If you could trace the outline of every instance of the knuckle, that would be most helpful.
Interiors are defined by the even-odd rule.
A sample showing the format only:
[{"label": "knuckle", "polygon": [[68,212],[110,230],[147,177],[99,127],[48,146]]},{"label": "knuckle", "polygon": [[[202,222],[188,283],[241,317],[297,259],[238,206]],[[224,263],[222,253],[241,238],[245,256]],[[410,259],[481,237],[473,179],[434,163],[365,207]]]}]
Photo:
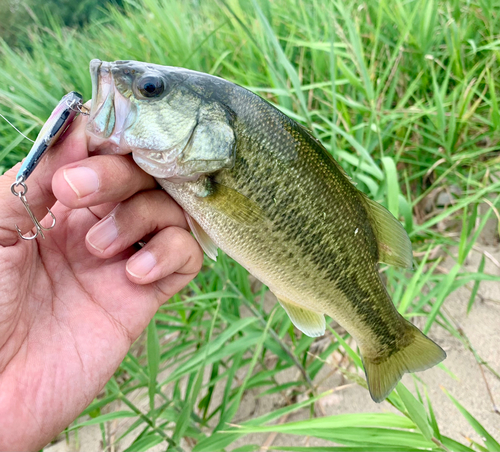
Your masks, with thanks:
[{"label": "knuckle", "polygon": [[182,266],[179,270],[184,274],[198,273],[202,267],[203,261],[203,252],[194,238],[184,229],[177,227],[171,227],[169,242],[173,250],[183,254],[184,262]]},{"label": "knuckle", "polygon": [[191,248],[189,254],[188,260],[184,266],[184,273],[189,274],[197,274],[201,269],[203,265],[204,254],[201,248],[194,238],[191,238]]},{"label": "knuckle", "polygon": [[168,208],[165,206],[163,206],[163,195],[160,191],[156,190],[149,190],[149,191],[138,193],[138,201],[141,207],[142,213],[147,220],[149,225],[150,230],[157,230],[160,226],[159,221],[160,217],[159,213],[159,209]]},{"label": "knuckle", "polygon": [[196,246],[193,252],[190,257],[190,259],[188,262],[187,268],[189,269],[189,273],[192,273],[191,272],[196,274],[202,269],[204,257],[204,254],[200,246],[196,243]]},{"label": "knuckle", "polygon": [[[142,192],[138,195],[139,199],[140,208],[145,218],[147,218],[148,224],[151,231],[157,231],[165,228],[165,226],[172,224],[184,226],[184,218],[182,212],[165,191],[156,189],[146,191]],[[179,224],[179,217],[181,221]]]},{"label": "knuckle", "polygon": [[110,168],[110,173],[114,175],[118,175],[119,176],[113,179],[120,180],[127,182],[132,180],[134,180],[135,173],[133,167],[129,164],[128,160],[120,156],[109,156],[112,157],[109,162]]},{"label": "knuckle", "polygon": [[130,161],[130,159],[126,158],[122,158],[121,166],[122,168],[121,170],[126,181],[137,181],[137,166]]},{"label": "knuckle", "polygon": [[154,189],[143,192],[147,197],[150,207],[154,209],[157,213],[159,207],[164,208],[168,208],[169,206],[165,204],[168,195],[163,190]]},{"label": "knuckle", "polygon": [[100,191],[108,194],[108,196],[128,196],[137,190],[137,182],[136,184],[137,175],[132,165],[122,155],[104,155],[93,157],[92,164],[92,168],[98,173],[101,184]]},{"label": "knuckle", "polygon": [[169,242],[171,247],[176,250],[188,250],[192,247],[190,242],[192,238],[186,231],[180,228],[176,227],[169,227]]}]

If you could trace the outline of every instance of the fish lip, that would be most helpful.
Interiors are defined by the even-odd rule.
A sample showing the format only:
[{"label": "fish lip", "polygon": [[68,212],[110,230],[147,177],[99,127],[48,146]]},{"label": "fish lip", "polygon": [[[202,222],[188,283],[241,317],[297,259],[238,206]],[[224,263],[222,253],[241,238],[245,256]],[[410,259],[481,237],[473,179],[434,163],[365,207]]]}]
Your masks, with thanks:
[{"label": "fish lip", "polygon": [[[131,152],[123,137],[123,133],[131,123],[131,102],[118,91],[113,74],[113,70],[116,64],[111,62],[104,62],[98,59],[93,59],[90,63],[90,72],[92,84],[92,100],[86,132],[89,136],[89,152],[97,151],[102,154],[127,154]],[[100,125],[96,120],[100,115],[104,115],[106,127],[102,126],[103,117],[100,118]],[[112,126],[112,130],[109,129],[109,122],[111,117],[113,121]],[[102,111],[106,104],[106,111]],[[108,103],[112,103],[111,107]]]},{"label": "fish lip", "polygon": [[99,71],[101,66],[103,62],[98,59],[93,59],[90,63],[90,69],[92,88],[92,101],[90,113],[90,118],[94,118],[97,110],[97,105],[94,99],[97,99],[98,92],[99,78]]},{"label": "fish lip", "polygon": [[[92,85],[92,101],[89,120],[90,123],[95,119],[110,92],[111,85],[114,84],[110,68],[110,63],[95,59],[90,62],[90,70]],[[104,83],[106,80],[108,83]]]}]

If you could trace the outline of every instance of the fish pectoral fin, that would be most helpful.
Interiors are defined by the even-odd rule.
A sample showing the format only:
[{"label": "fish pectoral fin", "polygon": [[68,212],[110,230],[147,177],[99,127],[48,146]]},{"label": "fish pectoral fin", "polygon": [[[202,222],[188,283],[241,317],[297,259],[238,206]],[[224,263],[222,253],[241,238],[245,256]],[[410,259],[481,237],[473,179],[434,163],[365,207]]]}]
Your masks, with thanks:
[{"label": "fish pectoral fin", "polygon": [[400,380],[404,373],[423,371],[437,364],[446,358],[446,354],[443,349],[425,335],[417,328],[409,322],[405,320],[407,326],[408,344],[403,348],[394,352],[385,358],[374,359],[369,356],[363,356],[363,346],[360,347],[369,390],[373,400],[378,403],[383,401],[391,392]]},{"label": "fish pectoral fin", "polygon": [[283,298],[277,297],[279,302],[286,312],[294,325],[305,334],[310,337],[318,337],[324,335],[326,326],[324,314],[315,312],[284,300]]},{"label": "fish pectoral fin", "polygon": [[208,195],[203,199],[223,214],[241,224],[252,224],[264,222],[265,216],[263,211],[258,204],[237,191],[224,185],[211,180]]},{"label": "fish pectoral fin", "polygon": [[413,258],[411,242],[405,230],[400,222],[384,207],[378,203],[369,199],[366,195],[361,194],[367,208],[368,214],[370,219],[370,223],[374,231],[377,240],[379,256],[379,262],[404,268],[413,268]]},{"label": "fish pectoral fin", "polygon": [[199,224],[190,215],[185,212],[185,216],[190,227],[191,231],[203,250],[209,258],[215,261],[217,260],[218,248],[212,240]]}]

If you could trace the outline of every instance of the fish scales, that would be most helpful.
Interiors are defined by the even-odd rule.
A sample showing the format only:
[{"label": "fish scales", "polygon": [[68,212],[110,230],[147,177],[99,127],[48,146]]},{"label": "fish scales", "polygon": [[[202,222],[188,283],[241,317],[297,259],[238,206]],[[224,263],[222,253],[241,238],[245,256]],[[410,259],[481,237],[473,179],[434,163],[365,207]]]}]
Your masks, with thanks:
[{"label": "fish scales", "polygon": [[[412,264],[411,244],[400,223],[381,206],[371,201],[352,184],[340,166],[306,129],[248,90],[218,78],[186,70],[132,62],[98,63],[91,67],[94,84],[99,84],[99,72],[105,63],[107,78],[111,70],[115,83],[115,97],[122,96],[130,102],[131,115],[121,122],[129,125],[114,136],[120,147],[132,151],[135,161],[146,171],[155,176],[160,184],[185,210],[196,237],[209,253],[207,241],[222,249],[270,288],[298,328],[312,336],[324,334],[324,314],[331,316],[355,338],[361,350],[370,392],[375,401],[382,401],[392,389],[404,372],[422,370],[444,359],[444,352],[397,312],[379,275],[378,262],[407,266]],[[149,92],[161,85],[163,90],[154,103]],[[115,117],[96,109],[93,120],[98,122],[99,116]],[[169,115],[176,118],[176,123],[168,122]]]},{"label": "fish scales", "polygon": [[[388,296],[377,272],[378,253],[374,236],[365,211],[359,201],[356,188],[344,176],[315,140],[300,126],[254,95],[235,86],[228,105],[235,112],[236,158],[234,168],[223,170],[213,177],[215,181],[233,189],[260,206],[264,213],[265,224],[243,224],[228,217],[211,204],[198,197],[198,190],[189,187],[200,183],[173,184],[166,181],[159,182],[206,231],[214,231],[214,242],[232,257],[240,257],[244,265],[277,294],[300,305],[306,299],[311,303],[309,307],[332,316],[356,337],[361,336],[364,330],[373,331],[376,341],[386,344],[394,343],[398,330],[404,328],[392,303],[386,303],[379,307],[378,299],[387,300]],[[340,301],[332,306],[332,298]],[[353,310],[360,316],[351,316]]]}]

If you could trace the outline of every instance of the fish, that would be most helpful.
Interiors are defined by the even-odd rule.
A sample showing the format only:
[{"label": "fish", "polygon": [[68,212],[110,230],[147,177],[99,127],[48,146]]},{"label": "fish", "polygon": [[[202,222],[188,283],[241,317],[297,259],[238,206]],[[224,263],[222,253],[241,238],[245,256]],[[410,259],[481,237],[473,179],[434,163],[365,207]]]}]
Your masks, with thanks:
[{"label": "fish", "polygon": [[411,243],[401,223],[384,207],[370,199],[354,185],[340,165],[316,138],[304,127],[249,90],[218,77],[186,69],[132,61],[107,62],[92,60],[90,67],[93,95],[87,130],[90,150],[98,148],[106,153],[131,154],[138,166],[154,177],[163,188],[185,211],[191,231],[209,258],[215,259],[219,248],[244,267],[274,294],[294,325],[307,336],[316,337],[325,335],[325,314],[337,321],[356,341],[361,354],[370,395],[375,402],[384,401],[405,373],[425,370],[444,360],[447,353],[397,311],[381,279],[378,269],[379,262],[409,269],[413,264]]}]

